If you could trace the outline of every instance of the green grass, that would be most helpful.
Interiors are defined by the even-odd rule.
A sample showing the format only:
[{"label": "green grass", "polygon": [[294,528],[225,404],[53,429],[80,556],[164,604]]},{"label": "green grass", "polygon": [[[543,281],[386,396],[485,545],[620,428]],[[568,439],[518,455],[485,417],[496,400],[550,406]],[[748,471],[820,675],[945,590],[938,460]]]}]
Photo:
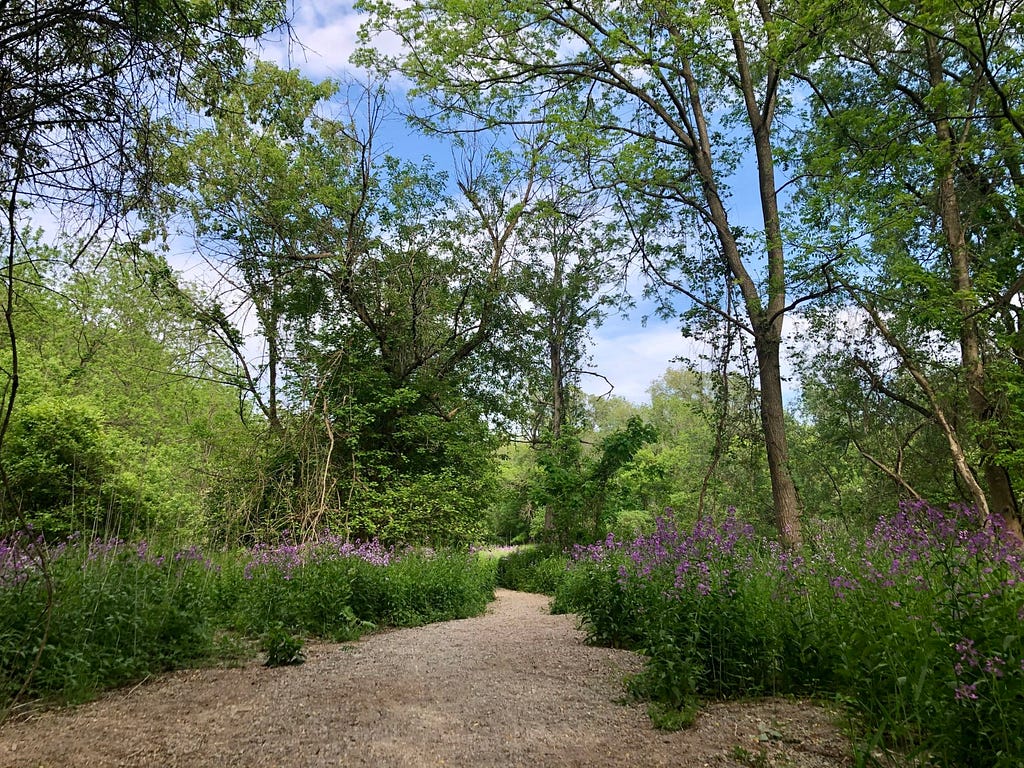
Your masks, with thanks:
[{"label": "green grass", "polygon": [[211,559],[194,549],[159,554],[143,545],[95,543],[49,548],[45,574],[32,556],[32,547],[22,540],[19,557],[8,541],[0,549],[0,709],[4,711],[26,681],[31,680],[21,698],[71,702],[87,700],[103,689],[130,683],[164,670],[219,661],[231,663],[262,648],[270,664],[299,662],[305,637],[348,641],[376,628],[412,626],[481,614],[493,596],[497,566],[494,561],[459,552],[389,554],[386,562],[370,562],[357,555],[332,549],[284,547],[263,551],[262,558],[245,551],[219,553]]}]

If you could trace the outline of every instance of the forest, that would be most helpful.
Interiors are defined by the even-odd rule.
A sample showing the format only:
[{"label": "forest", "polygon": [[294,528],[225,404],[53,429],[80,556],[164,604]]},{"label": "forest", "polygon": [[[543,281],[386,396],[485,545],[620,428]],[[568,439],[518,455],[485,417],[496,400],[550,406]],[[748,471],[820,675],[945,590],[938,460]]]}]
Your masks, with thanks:
[{"label": "forest", "polygon": [[[53,695],[71,700],[142,675],[135,662],[170,668],[211,651],[215,627],[259,638],[270,655],[295,656],[295,633],[344,638],[381,624],[420,623],[473,612],[518,556],[546,569],[557,608],[580,613],[593,641],[641,649],[652,661],[637,689],[676,717],[697,697],[812,690],[850,699],[876,741],[946,765],[1016,765],[1024,751],[1024,643],[1019,630],[1024,452],[1024,9],[1016,2],[925,0],[511,0],[359,0],[358,76],[316,80],[258,56],[260,40],[290,35],[288,8],[277,0],[190,3],[17,0],[0,5],[0,246],[0,486],[1,701]],[[171,558],[184,569],[145,598],[173,608],[132,625],[159,625],[152,656],[67,682],[83,620],[67,607],[104,599],[82,574],[93,561],[119,566],[160,568]],[[583,386],[616,375],[592,365],[593,334],[636,309],[678,326],[680,349],[639,403]],[[401,567],[406,592],[369,607],[376,566]],[[458,579],[462,595],[415,607],[412,584]],[[472,559],[475,547],[520,545],[506,565]],[[281,599],[298,564],[324,568]],[[327,605],[310,605],[331,578],[348,585]],[[208,598],[202,566],[215,561],[225,575]],[[258,589],[251,574],[279,569]],[[785,592],[794,613],[770,607]]]}]

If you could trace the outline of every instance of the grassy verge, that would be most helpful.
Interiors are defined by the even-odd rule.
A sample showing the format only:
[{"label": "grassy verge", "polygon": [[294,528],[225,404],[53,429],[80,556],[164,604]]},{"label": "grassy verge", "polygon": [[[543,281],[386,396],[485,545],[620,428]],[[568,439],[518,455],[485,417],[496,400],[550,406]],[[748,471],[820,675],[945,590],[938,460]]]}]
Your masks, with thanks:
[{"label": "grassy verge", "polygon": [[751,529],[730,516],[719,526],[704,524],[691,531],[679,530],[670,517],[660,520],[656,533],[629,543],[611,542],[577,550],[570,571],[556,594],[556,608],[580,612],[592,642],[639,649],[649,658],[645,670],[630,683],[633,692],[668,709],[687,710],[697,697],[792,693],[838,700],[849,708],[866,734],[858,757],[869,763],[871,748],[884,744],[933,766],[1018,766],[1024,764],[1024,644],[1020,627],[1024,614],[1024,571],[1020,549],[993,524],[964,509],[941,510],[921,504],[904,507],[897,515],[880,520],[872,534],[858,541],[820,540],[795,553],[754,538]]},{"label": "grassy verge", "polygon": [[[232,655],[241,646],[261,645],[270,664],[299,661],[306,636],[348,641],[378,627],[413,625],[480,614],[494,594],[496,562],[458,552],[394,552],[375,545],[352,545],[330,538],[306,545],[288,543],[208,556],[195,547],[170,552],[154,552],[144,543],[80,542],[50,547],[22,538],[0,542],[0,710],[30,681],[21,698],[73,702],[87,699],[102,689],[125,684],[156,672]],[[40,565],[39,553],[45,553],[45,571]]]}]

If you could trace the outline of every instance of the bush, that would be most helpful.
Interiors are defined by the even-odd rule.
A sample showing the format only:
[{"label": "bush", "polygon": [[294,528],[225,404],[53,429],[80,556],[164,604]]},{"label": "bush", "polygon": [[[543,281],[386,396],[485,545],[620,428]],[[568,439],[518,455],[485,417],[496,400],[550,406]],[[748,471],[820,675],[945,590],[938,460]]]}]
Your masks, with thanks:
[{"label": "bush", "polygon": [[656,518],[652,513],[645,510],[623,510],[616,513],[611,528],[611,532],[616,539],[625,541],[632,540],[640,536],[648,535],[656,529]]},{"label": "bush", "polygon": [[796,553],[758,539],[731,515],[719,527],[700,522],[692,532],[680,531],[670,517],[659,520],[657,531],[628,544],[615,541],[576,550],[572,567],[556,593],[555,607],[579,612],[592,642],[640,649],[647,657],[646,668],[631,684],[631,690],[667,708],[685,712],[691,695],[730,696],[771,693],[816,694],[845,701],[876,742],[898,747],[909,757],[926,754],[931,764],[1005,766],[1024,764],[1024,643],[1020,629],[1024,567],[1020,545],[1006,537],[997,523],[961,507],[943,511],[926,505],[907,505],[895,516],[881,519],[872,534],[856,543],[819,541]]},{"label": "bush", "polygon": [[279,623],[267,630],[261,638],[261,647],[267,656],[264,666],[275,667],[301,664],[305,659],[303,652],[303,643],[302,639],[286,629],[283,624]]},{"label": "bush", "polygon": [[556,592],[559,584],[566,573],[568,558],[559,548],[548,546],[532,546],[518,549],[500,558],[497,565],[497,585],[506,589],[552,595]]},{"label": "bush", "polygon": [[9,439],[5,441],[3,458],[7,467],[11,495],[25,511],[30,523],[51,539],[67,537],[77,530],[89,530],[105,536],[146,523],[143,512],[126,482],[126,474],[119,470],[115,441],[104,425],[104,416],[97,408],[81,398],[41,398],[18,409],[12,419]]},{"label": "bush", "polygon": [[339,641],[353,639],[376,626],[415,626],[436,621],[466,617],[482,613],[494,592],[494,566],[464,553],[426,551],[397,553],[375,543],[349,544],[328,536],[320,542],[302,545],[285,541],[275,547],[256,547],[244,567],[236,570],[227,607],[229,625],[242,632],[256,636],[278,625],[310,635]]}]

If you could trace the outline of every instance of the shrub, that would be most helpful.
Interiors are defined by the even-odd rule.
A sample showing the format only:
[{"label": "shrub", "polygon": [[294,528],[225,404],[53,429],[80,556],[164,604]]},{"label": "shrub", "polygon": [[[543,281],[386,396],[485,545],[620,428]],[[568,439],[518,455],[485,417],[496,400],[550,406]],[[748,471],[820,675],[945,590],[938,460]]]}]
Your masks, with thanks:
[{"label": "shrub", "polygon": [[278,623],[268,629],[261,638],[261,647],[267,656],[264,666],[273,667],[301,664],[304,660],[302,639],[286,629],[283,624]]},{"label": "shrub", "polygon": [[559,548],[548,546],[532,546],[518,549],[500,558],[497,565],[497,585],[507,589],[551,595],[555,593],[559,584],[566,573],[568,558]]},{"label": "shrub", "polygon": [[480,613],[493,596],[495,567],[465,553],[422,551],[397,553],[374,542],[350,544],[332,536],[306,544],[296,544],[286,539],[275,547],[259,546],[253,550],[247,563],[235,577],[229,622],[236,630],[257,635],[278,624],[307,634],[334,640],[351,640],[377,625],[414,626],[441,620],[466,617]]},{"label": "shrub", "polygon": [[796,553],[758,539],[731,514],[719,527],[700,522],[691,532],[680,531],[670,517],[659,519],[656,532],[627,544],[609,537],[608,542],[574,551],[574,561],[555,598],[558,609],[579,611],[592,642],[638,648],[648,656],[645,670],[631,682],[631,690],[673,710],[685,711],[691,695],[731,696],[766,693],[820,694],[846,702],[876,741],[899,747],[909,756],[919,753],[936,765],[1012,766],[1024,763],[1024,642],[1019,629],[1024,572],[1019,544],[1006,537],[997,521],[981,519],[974,511],[960,507],[943,510],[915,503],[880,521],[871,535],[858,542],[816,541]]},{"label": "shrub", "polygon": [[11,494],[24,509],[30,522],[50,539],[65,538],[77,530],[90,530],[105,536],[144,523],[143,512],[125,483],[126,474],[119,471],[115,442],[104,425],[104,416],[97,408],[80,398],[41,398],[18,409],[12,420],[9,438],[4,443],[4,458],[8,471]]}]

